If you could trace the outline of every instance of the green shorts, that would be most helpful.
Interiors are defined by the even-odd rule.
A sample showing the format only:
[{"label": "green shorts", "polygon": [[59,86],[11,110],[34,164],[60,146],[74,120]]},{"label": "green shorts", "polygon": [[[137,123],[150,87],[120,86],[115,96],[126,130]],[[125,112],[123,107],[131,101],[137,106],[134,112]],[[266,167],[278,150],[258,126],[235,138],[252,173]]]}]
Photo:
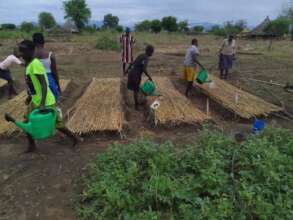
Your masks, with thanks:
[{"label": "green shorts", "polygon": [[[55,109],[57,113],[56,126],[57,129],[60,129],[65,127],[65,125],[62,115],[59,113],[58,113],[56,105],[53,105],[49,106],[45,106],[49,108]],[[28,106],[27,110],[27,114],[25,116],[26,121],[28,119],[28,115],[34,110],[38,108],[39,107],[35,106],[31,101],[30,104]]]}]

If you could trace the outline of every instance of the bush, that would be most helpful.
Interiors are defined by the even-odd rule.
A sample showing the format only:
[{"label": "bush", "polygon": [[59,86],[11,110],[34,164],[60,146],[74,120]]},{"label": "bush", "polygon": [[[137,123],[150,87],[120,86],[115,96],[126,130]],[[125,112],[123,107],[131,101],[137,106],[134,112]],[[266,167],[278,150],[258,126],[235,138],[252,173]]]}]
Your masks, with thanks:
[{"label": "bush", "polygon": [[23,22],[20,27],[21,31],[27,32],[28,33],[32,31],[33,31],[34,27],[33,23],[31,22]]},{"label": "bush", "polygon": [[219,25],[216,25],[212,27],[210,31],[211,34],[218,36],[226,36],[226,34],[225,29],[220,27]]},{"label": "bush", "polygon": [[283,18],[279,18],[271,22],[265,30],[266,33],[279,36],[282,36],[289,33],[289,28],[292,23],[289,19]]},{"label": "bush", "polygon": [[269,130],[260,135],[251,137],[240,146],[225,137],[221,133],[207,131],[203,133],[198,143],[180,150],[176,149],[171,143],[157,144],[151,141],[140,141],[127,145],[114,145],[106,153],[98,155],[94,163],[90,165],[89,175],[82,180],[85,187],[80,196],[78,211],[79,218],[83,220],[96,219],[147,219],[178,219],[182,220],[199,219],[293,219],[293,178],[292,174],[293,160],[293,135],[287,131],[275,129]]},{"label": "bush", "polygon": [[6,23],[8,24],[2,24],[0,25],[1,29],[6,30],[15,30],[16,29],[16,25],[14,24]]},{"label": "bush", "polygon": [[118,42],[118,38],[117,34],[116,34],[109,32],[104,32],[106,33],[101,33],[99,34],[96,46],[97,49],[102,50],[111,50],[118,51],[120,48],[120,46]]}]

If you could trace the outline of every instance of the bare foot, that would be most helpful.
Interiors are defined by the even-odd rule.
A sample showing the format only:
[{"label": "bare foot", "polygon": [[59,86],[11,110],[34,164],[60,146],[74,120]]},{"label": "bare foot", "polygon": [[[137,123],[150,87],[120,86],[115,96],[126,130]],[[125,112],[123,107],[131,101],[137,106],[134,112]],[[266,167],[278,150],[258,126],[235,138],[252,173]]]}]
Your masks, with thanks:
[{"label": "bare foot", "polygon": [[29,146],[27,150],[23,152],[25,153],[23,154],[35,153],[37,149],[36,146]]}]

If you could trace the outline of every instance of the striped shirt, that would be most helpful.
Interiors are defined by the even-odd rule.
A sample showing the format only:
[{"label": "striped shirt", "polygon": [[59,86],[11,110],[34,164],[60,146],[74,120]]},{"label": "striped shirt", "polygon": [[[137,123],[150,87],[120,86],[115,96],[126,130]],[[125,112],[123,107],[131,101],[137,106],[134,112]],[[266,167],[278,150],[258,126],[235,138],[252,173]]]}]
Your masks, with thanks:
[{"label": "striped shirt", "polygon": [[125,63],[129,63],[133,62],[133,49],[135,42],[135,40],[133,36],[124,34],[120,37],[120,41],[122,52],[122,62]]}]

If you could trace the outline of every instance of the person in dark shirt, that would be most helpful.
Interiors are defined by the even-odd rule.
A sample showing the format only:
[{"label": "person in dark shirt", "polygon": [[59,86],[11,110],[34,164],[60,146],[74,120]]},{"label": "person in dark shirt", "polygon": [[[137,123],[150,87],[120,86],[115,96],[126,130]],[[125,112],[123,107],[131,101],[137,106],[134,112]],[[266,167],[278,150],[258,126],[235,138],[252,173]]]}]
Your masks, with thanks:
[{"label": "person in dark shirt", "polygon": [[147,68],[149,60],[149,58],[153,55],[154,51],[154,47],[150,45],[148,45],[145,50],[145,53],[138,56],[134,62],[129,66],[126,72],[127,75],[128,73],[128,79],[127,88],[132,91],[133,91],[134,95],[135,109],[139,111],[138,105],[139,107],[138,97],[138,93],[139,93],[142,76],[143,73],[148,77],[151,82],[152,80],[151,76],[148,73]]}]

